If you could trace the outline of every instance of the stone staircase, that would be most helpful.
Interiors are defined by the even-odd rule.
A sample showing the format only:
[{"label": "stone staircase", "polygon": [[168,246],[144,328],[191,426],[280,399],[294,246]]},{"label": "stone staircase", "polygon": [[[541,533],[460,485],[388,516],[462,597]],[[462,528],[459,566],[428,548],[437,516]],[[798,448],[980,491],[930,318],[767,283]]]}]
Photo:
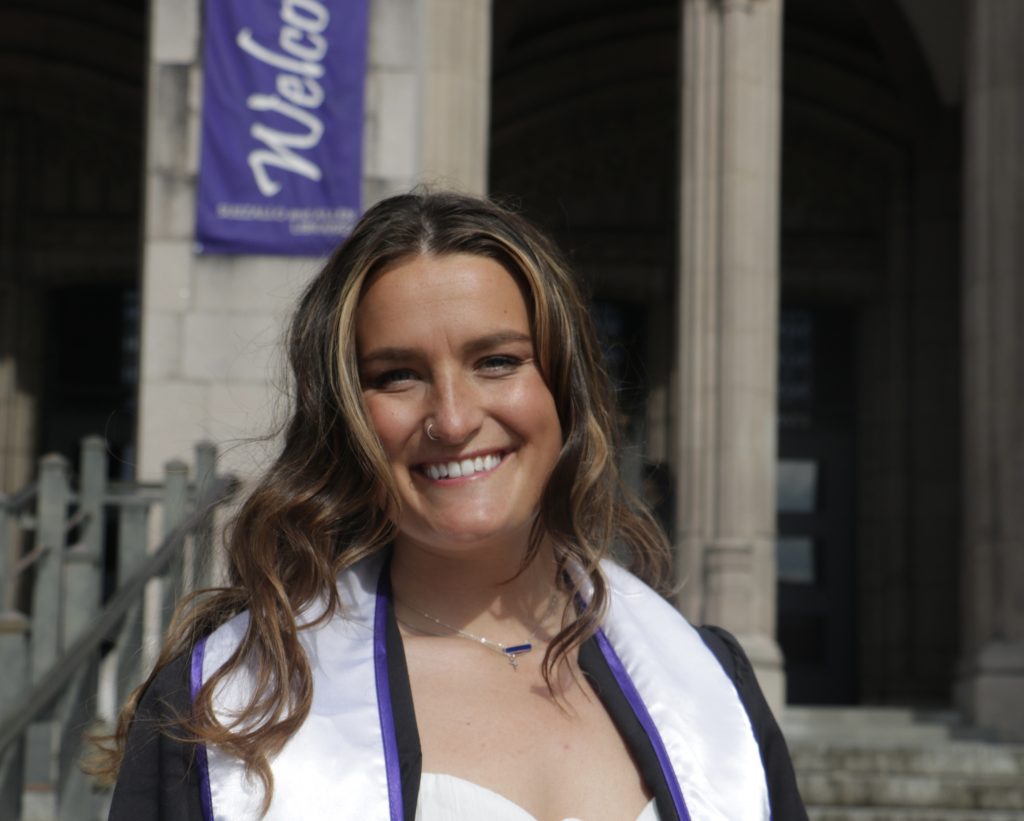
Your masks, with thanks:
[{"label": "stone staircase", "polygon": [[923,713],[901,708],[788,708],[782,723],[811,821],[1024,821],[1024,744],[993,743],[962,725],[954,713]]}]

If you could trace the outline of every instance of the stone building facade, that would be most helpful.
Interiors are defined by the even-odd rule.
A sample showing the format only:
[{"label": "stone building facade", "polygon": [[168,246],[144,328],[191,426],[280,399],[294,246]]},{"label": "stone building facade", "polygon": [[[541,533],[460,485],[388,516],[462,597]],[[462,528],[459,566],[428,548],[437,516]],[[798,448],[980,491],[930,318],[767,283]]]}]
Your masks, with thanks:
[{"label": "stone building facade", "polygon": [[[773,702],[957,706],[979,725],[1008,737],[1024,737],[1024,492],[1024,240],[1019,149],[1024,132],[1024,6],[1013,0],[534,0],[372,0],[364,130],[363,205],[424,182],[508,198],[556,234],[589,286],[621,398],[626,472],[666,518],[677,550],[677,602],[692,620],[722,623],[740,635]],[[86,11],[70,0],[15,0],[0,15],[0,491],[23,485],[39,452],[70,449],[81,433],[106,432],[125,476],[150,478],[202,437],[228,445],[228,468],[251,473],[272,445],[253,441],[274,422],[282,370],[278,345],[282,319],[318,259],[199,255],[193,246],[202,74],[201,0],[95,0]]]}]

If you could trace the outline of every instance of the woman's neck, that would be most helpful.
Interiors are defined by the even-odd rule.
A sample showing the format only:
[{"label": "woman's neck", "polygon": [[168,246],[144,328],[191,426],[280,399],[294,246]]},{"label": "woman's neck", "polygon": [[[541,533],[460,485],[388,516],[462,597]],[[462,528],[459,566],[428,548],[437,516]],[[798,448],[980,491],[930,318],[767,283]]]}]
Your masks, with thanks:
[{"label": "woman's neck", "polygon": [[530,565],[520,572],[524,552],[506,551],[457,555],[430,551],[398,540],[391,563],[391,579],[396,607],[424,613],[460,629],[494,630],[513,629],[518,633],[524,626],[532,630],[545,612],[551,610],[552,596],[555,592],[555,562],[550,545],[544,541]]}]

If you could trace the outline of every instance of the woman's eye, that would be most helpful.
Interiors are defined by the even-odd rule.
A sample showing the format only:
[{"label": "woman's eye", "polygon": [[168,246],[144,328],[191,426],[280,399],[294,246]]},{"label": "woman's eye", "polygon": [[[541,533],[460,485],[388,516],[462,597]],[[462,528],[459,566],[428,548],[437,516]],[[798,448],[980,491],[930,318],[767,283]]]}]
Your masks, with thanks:
[{"label": "woman's eye", "polygon": [[398,387],[417,378],[417,374],[411,369],[402,368],[386,371],[371,377],[367,380],[367,384],[371,387],[377,389],[385,389]]},{"label": "woman's eye", "polygon": [[479,364],[480,369],[486,372],[499,374],[510,373],[523,364],[524,360],[516,356],[501,354],[496,354],[484,358]]}]

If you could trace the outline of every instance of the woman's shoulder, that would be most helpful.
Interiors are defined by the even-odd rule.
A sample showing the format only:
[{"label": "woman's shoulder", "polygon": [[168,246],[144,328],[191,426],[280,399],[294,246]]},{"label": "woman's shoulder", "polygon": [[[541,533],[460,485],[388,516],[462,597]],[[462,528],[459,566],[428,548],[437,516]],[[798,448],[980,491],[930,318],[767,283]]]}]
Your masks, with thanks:
[{"label": "woman's shoulder", "polygon": [[758,683],[752,664],[735,636],[720,627],[705,625],[698,628],[698,633],[732,680],[749,718],[758,746],[765,772],[773,817],[799,820],[807,817],[799,792],[792,763],[784,737]]},{"label": "woman's shoulder", "polygon": [[702,625],[696,628],[698,633],[706,646],[711,650],[723,668],[738,687],[745,684],[751,679],[757,680],[754,675],[753,667],[740,643],[732,633],[716,625]]},{"label": "woman's shoulder", "polygon": [[[806,818],[785,740],[758,683],[753,666],[737,638],[725,629],[715,626],[692,626],[679,611],[642,581],[617,564],[603,561],[601,568],[609,584],[620,619],[636,623],[636,628],[625,634],[623,641],[641,643],[656,635],[661,639],[671,638],[670,644],[660,641],[658,652],[665,653],[659,662],[669,668],[679,661],[686,661],[688,667],[672,680],[692,679],[698,675],[698,667],[692,663],[700,660],[699,670],[711,673],[711,666],[717,666],[732,684],[749,722],[764,771],[773,817],[798,820]],[[728,687],[720,672],[709,676],[708,681],[718,681],[707,692],[720,692],[723,685]]]},{"label": "woman's shoulder", "polygon": [[179,722],[191,709],[190,671],[191,663],[191,653],[178,656],[158,671],[142,695],[133,720],[134,724],[165,724],[169,722]]},{"label": "woman's shoulder", "polygon": [[187,742],[181,724],[191,711],[190,670],[191,653],[174,659],[157,673],[141,697],[130,727],[120,770],[112,799],[110,814],[111,821],[146,818],[161,821],[196,821],[202,817],[195,745]]},{"label": "woman's shoulder", "polygon": [[600,571],[607,585],[610,611],[614,611],[614,617],[635,620],[648,624],[657,632],[667,631],[671,633],[685,635],[687,644],[693,650],[701,646],[696,637],[695,629],[675,605],[646,582],[614,560],[606,559],[600,563]]},{"label": "woman's shoulder", "polygon": [[233,655],[244,640],[249,625],[250,615],[248,610],[243,610],[225,621],[197,642],[188,662],[189,670],[189,678],[199,676],[200,681],[209,677],[209,671],[218,669]]},{"label": "woman's shoulder", "polygon": [[609,592],[614,600],[624,602],[637,601],[649,604],[655,602],[683,618],[679,611],[647,582],[622,565],[619,561],[611,558],[605,558],[598,565],[599,571],[605,582]]}]

